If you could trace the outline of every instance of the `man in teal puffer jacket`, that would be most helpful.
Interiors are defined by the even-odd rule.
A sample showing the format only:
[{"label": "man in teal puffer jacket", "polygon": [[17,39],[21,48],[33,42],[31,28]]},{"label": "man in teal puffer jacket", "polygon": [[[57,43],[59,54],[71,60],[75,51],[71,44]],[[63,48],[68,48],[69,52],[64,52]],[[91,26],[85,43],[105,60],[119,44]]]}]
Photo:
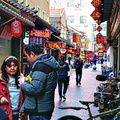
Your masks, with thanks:
[{"label": "man in teal puffer jacket", "polygon": [[27,60],[32,66],[32,68],[29,74],[29,76],[27,76],[28,80],[27,82],[21,83],[21,89],[25,92],[27,96],[22,107],[21,112],[25,112],[24,113],[29,115],[31,117],[28,119],[33,120],[50,120],[54,109],[54,96],[55,90],[57,83],[57,72],[59,68],[59,64],[55,59],[54,57],[49,55],[50,54],[42,54],[42,52],[40,46],[37,44],[31,43],[33,44],[29,44],[25,49],[25,54],[27,58]]}]

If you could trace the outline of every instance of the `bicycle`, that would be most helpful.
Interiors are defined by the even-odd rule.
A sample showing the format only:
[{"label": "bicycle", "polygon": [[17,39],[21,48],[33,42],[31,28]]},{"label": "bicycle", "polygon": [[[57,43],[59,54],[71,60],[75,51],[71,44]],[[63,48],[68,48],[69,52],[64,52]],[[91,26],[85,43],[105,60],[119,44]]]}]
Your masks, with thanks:
[{"label": "bicycle", "polygon": [[[119,117],[120,108],[118,108],[104,112],[101,113],[96,115],[92,115],[91,110],[89,105],[91,104],[95,104],[94,103],[93,101],[78,101],[81,103],[86,106],[86,108],[82,107],[66,106],[68,107],[60,106],[57,108],[62,109],[68,109],[81,110],[81,109],[88,110],[89,116],[90,117],[86,120],[95,120],[95,118],[100,117],[101,117],[104,119],[106,118],[103,118],[104,117],[107,115],[109,115],[113,114],[114,116],[115,117],[111,120],[120,120],[118,117]],[[81,118],[73,115],[67,115],[65,116],[64,116],[58,119],[59,120],[83,120]],[[107,120],[108,120],[108,118],[106,119]]]}]

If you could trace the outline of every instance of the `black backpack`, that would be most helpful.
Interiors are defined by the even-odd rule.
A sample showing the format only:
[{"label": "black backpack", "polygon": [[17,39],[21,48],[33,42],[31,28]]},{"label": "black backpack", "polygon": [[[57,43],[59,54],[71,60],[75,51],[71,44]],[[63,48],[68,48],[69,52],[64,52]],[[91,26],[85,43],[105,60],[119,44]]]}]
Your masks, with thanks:
[{"label": "black backpack", "polygon": [[81,67],[80,59],[76,59],[75,64],[75,68],[77,68],[77,69]]}]

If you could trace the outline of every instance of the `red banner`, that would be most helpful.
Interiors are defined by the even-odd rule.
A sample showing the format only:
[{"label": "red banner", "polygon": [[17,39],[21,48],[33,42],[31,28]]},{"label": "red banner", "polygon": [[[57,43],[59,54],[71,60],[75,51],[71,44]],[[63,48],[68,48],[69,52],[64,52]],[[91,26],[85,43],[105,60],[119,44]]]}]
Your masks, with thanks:
[{"label": "red banner", "polygon": [[73,42],[76,42],[76,33],[73,33]]},{"label": "red banner", "polygon": [[10,40],[12,39],[12,35],[10,26],[6,26],[8,25],[4,26],[4,28],[1,27],[0,30],[1,31],[0,34],[0,38]]}]

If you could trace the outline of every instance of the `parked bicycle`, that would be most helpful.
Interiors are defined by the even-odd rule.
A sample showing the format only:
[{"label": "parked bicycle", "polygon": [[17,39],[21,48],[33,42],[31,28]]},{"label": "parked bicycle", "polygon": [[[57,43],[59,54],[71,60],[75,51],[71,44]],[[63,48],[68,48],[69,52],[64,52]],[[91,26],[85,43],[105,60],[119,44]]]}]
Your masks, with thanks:
[{"label": "parked bicycle", "polygon": [[111,77],[107,77],[104,75],[97,75],[96,78],[96,80],[101,81],[106,81],[101,83],[100,84],[97,88],[96,92],[94,94],[94,98],[95,106],[98,107],[99,107],[99,111],[100,113],[108,110],[117,108],[119,104],[119,102],[118,102],[111,104],[107,104],[112,101],[119,100],[120,98],[116,98],[117,95],[120,94],[120,82],[119,82],[120,80],[118,78],[114,77],[113,78]]},{"label": "parked bicycle", "polygon": [[[92,101],[79,101],[80,103],[86,106],[85,108],[83,107],[67,106],[66,107],[64,106],[60,106],[57,108],[62,109],[70,109],[79,110],[83,109],[88,111],[89,118],[86,120],[95,120],[95,118],[102,117],[102,120],[120,120],[119,117],[120,119],[119,111],[120,113],[120,108],[118,108],[104,112],[96,115],[92,115],[90,107],[90,104],[94,104],[94,102]],[[84,120],[79,117],[72,115],[67,115],[65,116],[64,116],[58,119],[59,120]],[[111,119],[112,118],[108,118],[108,116],[112,115],[115,117]],[[107,116],[107,119],[106,117]]]}]

